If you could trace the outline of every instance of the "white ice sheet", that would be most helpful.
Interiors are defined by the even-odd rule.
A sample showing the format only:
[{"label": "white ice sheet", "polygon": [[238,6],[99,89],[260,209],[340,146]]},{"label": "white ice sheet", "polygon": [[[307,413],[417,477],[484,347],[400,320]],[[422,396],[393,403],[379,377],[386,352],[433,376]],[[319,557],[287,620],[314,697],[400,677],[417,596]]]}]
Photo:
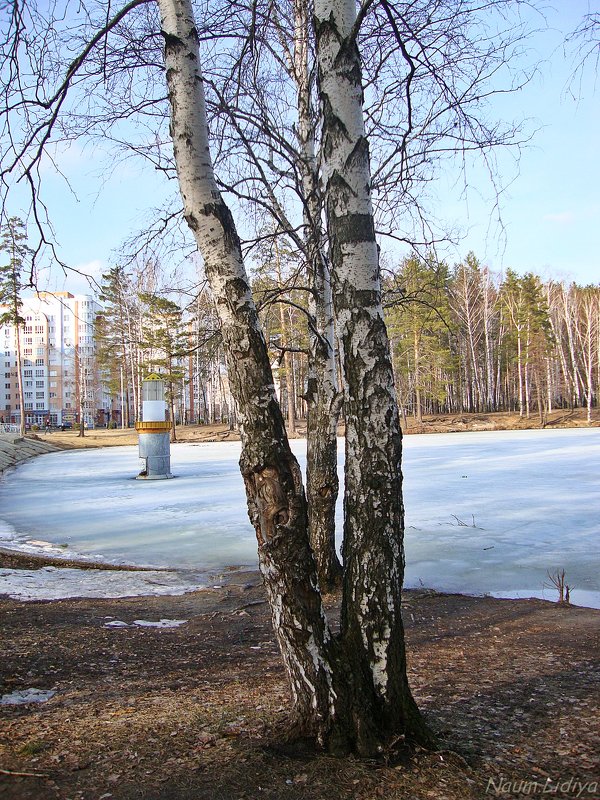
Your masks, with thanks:
[{"label": "white ice sheet", "polygon": [[[431,587],[448,591],[556,598],[556,591],[549,587],[547,572],[563,568],[572,587],[572,602],[600,607],[600,429],[465,433],[413,436],[404,438],[404,492],[406,511],[406,585]],[[138,565],[165,566],[176,569],[215,570],[232,565],[256,566],[256,542],[247,515],[242,481],[238,471],[239,443],[177,444],[172,447],[171,464],[176,480],[149,483],[133,480],[140,467],[136,447],[54,453],[41,456],[4,475],[0,482],[0,544],[27,551],[84,557]],[[302,464],[305,459],[305,441],[292,443]],[[0,574],[0,592],[6,591],[8,577]],[[190,576],[179,572],[181,585],[191,585]],[[343,445],[340,441],[340,464],[343,458]]]}]

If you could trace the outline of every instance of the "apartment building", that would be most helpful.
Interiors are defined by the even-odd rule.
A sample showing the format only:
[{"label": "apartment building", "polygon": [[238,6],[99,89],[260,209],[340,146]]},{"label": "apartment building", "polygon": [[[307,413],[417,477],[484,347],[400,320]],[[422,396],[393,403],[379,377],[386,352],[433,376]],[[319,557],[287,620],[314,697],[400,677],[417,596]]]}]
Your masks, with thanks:
[{"label": "apartment building", "polygon": [[[21,313],[25,321],[20,330],[20,340],[25,420],[30,425],[44,425],[48,418],[52,425],[77,424],[82,418],[86,425],[103,424],[110,418],[110,401],[102,386],[95,361],[94,331],[94,318],[100,307],[91,295],[74,295],[67,292],[40,292],[31,297],[24,298]],[[4,373],[3,388],[0,392],[0,417],[6,422],[20,422],[21,414],[18,392],[17,365],[17,333],[15,325],[5,325],[0,328],[0,369]]]}]

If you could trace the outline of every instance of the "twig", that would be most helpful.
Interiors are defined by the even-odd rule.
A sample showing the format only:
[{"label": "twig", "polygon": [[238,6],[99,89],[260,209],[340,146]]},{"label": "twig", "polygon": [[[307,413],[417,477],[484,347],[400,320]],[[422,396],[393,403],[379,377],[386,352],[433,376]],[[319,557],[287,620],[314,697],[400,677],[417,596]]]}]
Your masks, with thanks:
[{"label": "twig", "polygon": [[4,775],[20,777],[31,777],[48,778],[51,776],[47,773],[22,772],[7,770],[0,768],[0,774]]},{"label": "twig", "polygon": [[228,613],[232,614],[236,613],[250,607],[259,605],[264,604],[268,601],[264,600],[254,600],[236,608]]}]

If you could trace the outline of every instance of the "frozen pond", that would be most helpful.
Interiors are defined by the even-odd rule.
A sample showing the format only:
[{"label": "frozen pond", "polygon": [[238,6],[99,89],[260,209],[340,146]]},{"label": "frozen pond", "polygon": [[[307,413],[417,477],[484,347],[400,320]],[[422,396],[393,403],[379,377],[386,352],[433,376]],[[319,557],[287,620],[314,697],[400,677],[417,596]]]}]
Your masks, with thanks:
[{"label": "frozen pond", "polygon": [[[575,604],[600,606],[600,429],[467,433],[405,437],[404,444],[404,482],[406,513],[406,585],[472,593],[490,593],[505,596],[538,596],[556,600],[556,590],[548,587],[547,572],[564,568]],[[235,565],[257,565],[255,536],[247,518],[243,485],[238,469],[239,443],[175,444],[170,457],[175,480],[147,482],[132,480],[140,469],[136,447],[54,453],[36,458],[5,474],[0,481],[0,544],[30,551],[54,545],[56,555],[92,557],[121,563],[174,567],[189,578],[192,573]],[[304,463],[305,441],[292,443],[299,458]],[[343,445],[340,441],[340,462],[343,458]]]}]

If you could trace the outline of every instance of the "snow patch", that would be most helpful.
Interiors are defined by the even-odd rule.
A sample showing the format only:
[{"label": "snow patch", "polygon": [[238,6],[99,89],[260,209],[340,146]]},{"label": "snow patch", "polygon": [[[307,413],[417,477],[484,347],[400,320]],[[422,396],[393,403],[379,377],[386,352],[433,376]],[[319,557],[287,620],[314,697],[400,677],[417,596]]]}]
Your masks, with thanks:
[{"label": "snow patch", "polygon": [[178,595],[204,588],[206,583],[200,580],[187,580],[181,573],[153,571],[134,571],[122,570],[118,571],[68,568],[45,567],[40,569],[27,570],[19,569],[0,569],[0,595],[8,595],[11,599],[27,601],[64,599],[74,597],[113,598],[154,595]]},{"label": "snow patch", "polygon": [[190,620],[182,620],[161,618],[160,620],[156,621],[143,620],[141,619],[135,620],[130,624],[120,620],[113,620],[104,624],[104,628],[113,628],[117,629],[128,628],[133,626],[164,629],[165,628],[170,629],[177,628]]},{"label": "snow patch", "polygon": [[40,703],[48,701],[56,694],[56,690],[43,690],[35,688],[28,688],[30,689],[18,690],[0,697],[0,705],[19,705],[31,703]]}]

